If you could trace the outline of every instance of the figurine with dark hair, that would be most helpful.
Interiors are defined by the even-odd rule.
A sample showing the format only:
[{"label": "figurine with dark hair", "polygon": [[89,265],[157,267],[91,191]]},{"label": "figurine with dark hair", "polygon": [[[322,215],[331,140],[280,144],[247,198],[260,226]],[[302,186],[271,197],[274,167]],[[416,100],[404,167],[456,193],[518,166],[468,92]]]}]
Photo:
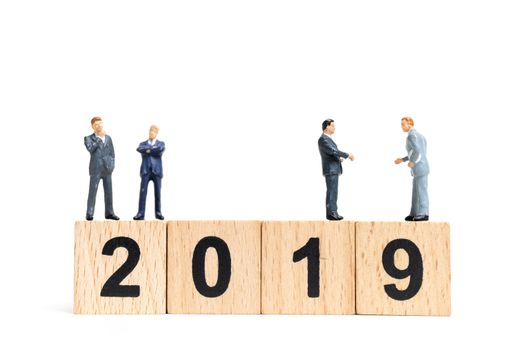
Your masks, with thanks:
[{"label": "figurine with dark hair", "polygon": [[335,122],[331,119],[327,119],[322,124],[323,133],[318,141],[318,146],[322,161],[323,174],[326,182],[326,218],[329,220],[341,220],[344,218],[338,214],[337,209],[338,185],[338,181],[339,177],[342,173],[342,167],[341,162],[346,159],[354,160],[354,156],[350,153],[343,152],[338,150],[337,146],[331,137],[335,131]]},{"label": "figurine with dark hair", "polygon": [[407,116],[402,118],[401,126],[403,131],[408,133],[406,144],[407,156],[403,158],[399,158],[395,160],[395,164],[399,164],[408,161],[408,166],[411,170],[411,175],[413,176],[412,199],[412,205],[410,213],[405,219],[407,221],[429,221],[429,203],[427,190],[428,184],[429,165],[426,156],[427,145],[425,137],[414,129],[414,123],[413,119]]},{"label": "figurine with dark hair", "polygon": [[154,186],[155,204],[155,217],[160,220],[165,220],[161,212],[161,180],[163,176],[162,155],[165,149],[165,143],[156,139],[159,130],[159,126],[151,125],[149,132],[149,139],[139,144],[137,150],[142,156],[142,162],[140,170],[141,179],[139,201],[139,207],[137,215],[132,219],[137,220],[143,220],[145,213],[145,205],[149,181],[153,181]]},{"label": "figurine with dark hair", "polygon": [[103,182],[105,207],[105,219],[120,220],[115,214],[113,208],[112,183],[111,176],[115,166],[115,156],[114,149],[111,137],[104,132],[102,119],[99,117],[95,117],[91,119],[91,123],[94,133],[84,138],[84,143],[86,148],[90,154],[90,161],[89,168],[90,180],[88,200],[87,205],[86,220],[93,220],[94,211],[98,186],[101,178]]}]

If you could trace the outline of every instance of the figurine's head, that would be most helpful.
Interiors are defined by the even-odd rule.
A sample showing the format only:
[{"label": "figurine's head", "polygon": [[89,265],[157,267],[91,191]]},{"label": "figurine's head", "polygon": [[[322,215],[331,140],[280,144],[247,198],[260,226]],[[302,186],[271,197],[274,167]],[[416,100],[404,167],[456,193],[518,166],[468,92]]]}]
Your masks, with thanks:
[{"label": "figurine's head", "polygon": [[412,127],[414,127],[414,122],[412,118],[408,116],[404,117],[403,117],[401,121],[402,121],[401,126],[403,131],[405,132],[409,132]]},{"label": "figurine's head", "polygon": [[149,132],[149,139],[152,140],[156,139],[159,129],[159,127],[155,125],[151,125]]},{"label": "figurine's head", "polygon": [[323,132],[329,135],[330,135],[334,134],[335,130],[335,123],[333,119],[326,119],[322,124]]},{"label": "figurine's head", "polygon": [[103,130],[103,122],[101,118],[97,116],[91,119],[91,125],[93,129],[96,134],[100,134]]}]

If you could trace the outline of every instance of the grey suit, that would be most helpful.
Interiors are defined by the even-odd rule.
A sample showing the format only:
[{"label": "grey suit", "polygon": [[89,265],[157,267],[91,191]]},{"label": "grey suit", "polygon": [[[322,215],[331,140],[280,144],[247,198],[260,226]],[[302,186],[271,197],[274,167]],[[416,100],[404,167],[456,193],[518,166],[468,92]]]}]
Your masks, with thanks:
[{"label": "grey suit", "polygon": [[112,184],[111,175],[115,166],[115,156],[113,144],[110,136],[106,135],[104,142],[94,134],[84,137],[84,143],[91,156],[89,166],[90,182],[86,216],[93,216],[97,192],[99,183],[102,178],[104,190],[105,210],[106,217],[109,215],[114,215],[112,196]]},{"label": "grey suit", "polygon": [[408,155],[401,159],[405,162],[410,160],[415,166],[410,170],[413,177],[412,200],[412,204],[410,216],[414,216],[429,215],[429,204],[427,186],[428,188],[428,183],[429,165],[426,157],[427,147],[426,140],[423,135],[418,132],[412,127],[408,133],[406,144],[406,148]]},{"label": "grey suit", "polygon": [[326,211],[327,215],[337,212],[338,182],[339,175],[343,172],[340,158],[348,158],[349,154],[345,152],[339,151],[336,144],[330,137],[323,133],[318,141],[318,145],[322,161],[323,174],[325,178],[327,190],[326,195]]}]

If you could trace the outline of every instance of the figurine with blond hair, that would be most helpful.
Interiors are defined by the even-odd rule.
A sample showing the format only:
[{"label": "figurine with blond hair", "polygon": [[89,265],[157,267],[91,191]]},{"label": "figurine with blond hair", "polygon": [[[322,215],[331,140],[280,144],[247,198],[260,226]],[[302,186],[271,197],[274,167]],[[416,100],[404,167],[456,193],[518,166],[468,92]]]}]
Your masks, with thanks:
[{"label": "figurine with blond hair", "polygon": [[410,117],[406,116],[401,119],[401,126],[403,131],[408,133],[406,144],[406,148],[408,155],[403,158],[399,158],[395,160],[395,164],[399,164],[408,161],[408,166],[411,170],[411,175],[413,176],[412,197],[412,205],[410,213],[405,219],[407,221],[429,221],[429,204],[427,188],[428,184],[429,165],[426,157],[427,145],[425,137],[414,129],[414,120]]},{"label": "figurine with blond hair", "polygon": [[157,140],[157,138],[159,127],[155,125],[151,125],[149,132],[149,139],[139,144],[137,151],[142,155],[142,162],[140,170],[141,179],[139,201],[139,208],[134,220],[144,220],[146,199],[149,181],[153,181],[154,186],[155,204],[155,217],[160,220],[164,220],[161,210],[161,180],[163,176],[162,155],[165,149],[165,145],[164,142]]}]

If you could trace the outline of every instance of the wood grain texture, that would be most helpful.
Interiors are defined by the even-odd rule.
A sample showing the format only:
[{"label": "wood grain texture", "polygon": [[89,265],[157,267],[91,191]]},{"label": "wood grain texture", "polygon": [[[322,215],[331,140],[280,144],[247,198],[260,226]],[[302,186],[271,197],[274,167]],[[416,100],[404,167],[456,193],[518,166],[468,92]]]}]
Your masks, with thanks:
[{"label": "wood grain texture", "polygon": [[[185,314],[203,313],[208,314],[260,314],[260,272],[261,250],[261,223],[256,221],[170,221],[168,225],[168,313]],[[195,247],[201,239],[210,236],[218,237],[227,243],[231,258],[231,277],[227,290],[221,295],[217,297],[206,297],[199,293],[194,284],[192,272],[192,260]],[[215,286],[218,274],[218,260],[215,248],[208,248],[205,257],[205,278],[209,286]]]},{"label": "wood grain texture", "polygon": [[[450,276],[450,227],[448,223],[423,222],[357,222],[356,227],[356,308],[358,314],[393,315],[426,315],[447,316],[451,313]],[[421,254],[423,263],[423,280],[420,290],[411,299],[400,301],[390,298],[385,291],[384,285],[394,283],[399,290],[405,290],[411,278],[397,279],[390,276],[385,272],[382,262],[383,251],[387,244],[396,239],[407,239],[413,242],[418,248]],[[408,256],[404,249],[399,249],[394,256],[394,265],[401,270],[406,269],[409,263]]]},{"label": "wood grain texture", "polygon": [[[166,313],[166,223],[157,221],[81,221],[75,223],[75,246],[74,253],[75,257],[74,280],[74,313],[81,314],[161,314]],[[140,249],[140,258],[138,264],[128,276],[122,281],[121,285],[140,285],[140,297],[101,297],[100,294],[103,286],[111,275],[122,266],[128,257],[128,251],[124,248],[117,248],[112,256],[103,255],[102,250],[107,241],[118,236],[128,237],[136,241]]]},{"label": "wood grain texture", "polygon": [[[308,221],[290,222],[263,222],[262,239],[262,314],[355,314],[355,223],[347,221],[335,222]],[[313,298],[308,297],[307,286],[307,259],[293,263],[293,253],[305,245],[311,237],[319,237],[320,269],[319,282],[320,290],[319,297]]]}]

